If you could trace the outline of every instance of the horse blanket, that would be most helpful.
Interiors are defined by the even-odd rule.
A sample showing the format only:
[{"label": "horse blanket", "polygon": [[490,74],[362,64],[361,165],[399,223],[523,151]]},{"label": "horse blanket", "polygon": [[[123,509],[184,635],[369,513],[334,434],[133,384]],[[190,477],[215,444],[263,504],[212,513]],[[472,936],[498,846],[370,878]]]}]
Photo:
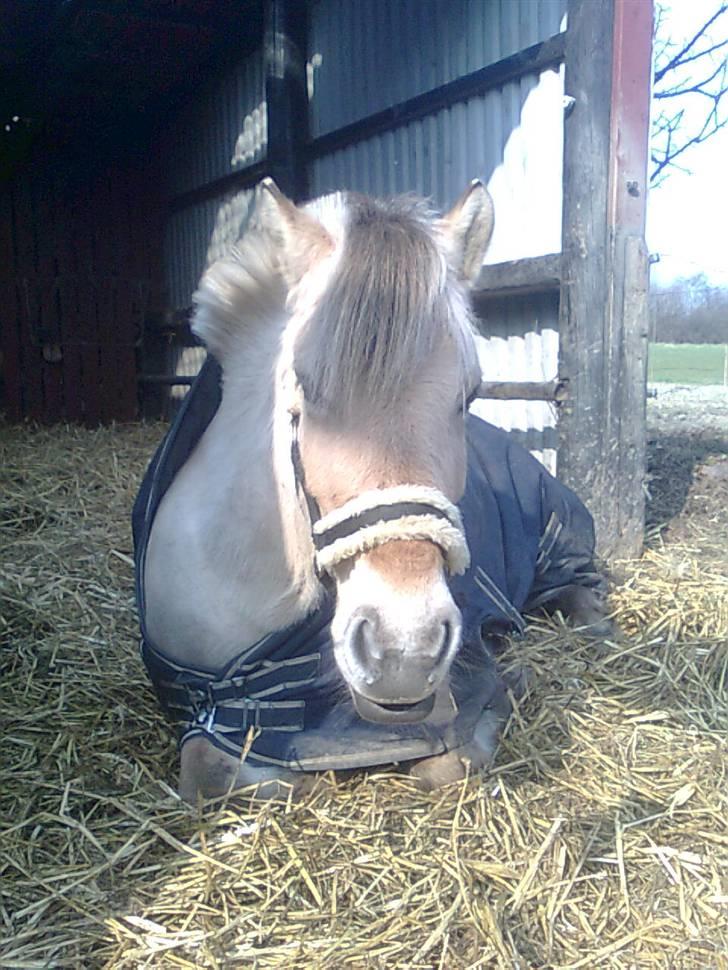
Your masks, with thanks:
[{"label": "horse blanket", "polygon": [[216,412],[221,398],[221,370],[209,356],[145,474],[133,511],[137,603],[140,617],[142,655],[160,702],[177,727],[181,744],[193,736],[203,735],[224,752],[245,757],[251,764],[284,766],[296,770],[337,770],[413,760],[445,752],[470,741],[476,722],[488,706],[503,707],[503,692],[488,639],[493,636],[524,631],[523,613],[548,601],[567,585],[599,586],[602,581],[594,566],[594,532],[592,519],[582,502],[507,434],[472,415],[467,416],[468,462],[466,488],[459,506],[471,555],[471,565],[463,575],[450,577],[450,589],[463,617],[463,642],[451,670],[449,698],[420,723],[391,725],[366,722],[358,716],[336,666],[330,630],[335,593],[328,590],[320,607],[296,626],[272,632],[256,644],[246,647],[223,669],[181,667],[152,642],[145,628],[144,565],[148,540],[159,503]]}]

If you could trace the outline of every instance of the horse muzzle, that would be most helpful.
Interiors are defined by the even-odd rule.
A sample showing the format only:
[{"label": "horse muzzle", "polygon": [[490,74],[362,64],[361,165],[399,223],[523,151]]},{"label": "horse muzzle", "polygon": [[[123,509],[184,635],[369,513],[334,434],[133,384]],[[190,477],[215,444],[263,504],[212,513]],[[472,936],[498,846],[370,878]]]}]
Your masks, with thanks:
[{"label": "horse muzzle", "polygon": [[361,607],[350,617],[343,639],[336,647],[337,662],[350,689],[355,708],[362,719],[384,723],[410,723],[423,720],[432,712],[436,693],[445,680],[461,639],[461,617],[451,600],[427,617],[427,621],[410,627],[393,625],[374,607]]},{"label": "horse muzzle", "polygon": [[352,700],[356,711],[363,720],[379,723],[399,724],[414,723],[425,720],[432,712],[435,704],[436,694],[432,693],[420,701],[409,703],[382,703],[374,701],[351,689]]}]

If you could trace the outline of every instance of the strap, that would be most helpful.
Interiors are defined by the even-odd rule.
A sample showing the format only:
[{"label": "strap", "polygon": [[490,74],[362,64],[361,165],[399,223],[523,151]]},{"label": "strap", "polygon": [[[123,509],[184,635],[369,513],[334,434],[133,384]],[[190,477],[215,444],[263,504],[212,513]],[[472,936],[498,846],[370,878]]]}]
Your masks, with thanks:
[{"label": "strap", "polygon": [[318,504],[307,488],[305,481],[305,474],[300,454],[299,431],[300,414],[294,413],[291,418],[291,458],[297,490],[304,500],[309,520],[309,526],[312,531],[316,522],[321,518],[321,512]]},{"label": "strap", "polygon": [[446,512],[430,504],[414,502],[400,502],[390,505],[379,505],[356,514],[321,531],[317,528],[314,534],[314,544],[317,552],[341,539],[347,538],[362,529],[385,522],[389,522],[409,516],[433,516],[449,522],[450,519]]}]

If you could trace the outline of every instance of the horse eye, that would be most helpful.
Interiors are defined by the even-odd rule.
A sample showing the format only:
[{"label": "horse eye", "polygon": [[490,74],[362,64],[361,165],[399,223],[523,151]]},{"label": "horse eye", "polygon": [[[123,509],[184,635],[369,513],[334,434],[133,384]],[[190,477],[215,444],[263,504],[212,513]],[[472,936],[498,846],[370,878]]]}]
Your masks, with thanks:
[{"label": "horse eye", "polygon": [[307,403],[314,403],[314,396],[310,379],[306,373],[300,371],[296,371],[296,379],[304,398]]},{"label": "horse eye", "polygon": [[326,403],[320,394],[315,384],[305,372],[296,371],[296,378],[303,394],[303,398],[306,405],[314,412],[326,410]]}]

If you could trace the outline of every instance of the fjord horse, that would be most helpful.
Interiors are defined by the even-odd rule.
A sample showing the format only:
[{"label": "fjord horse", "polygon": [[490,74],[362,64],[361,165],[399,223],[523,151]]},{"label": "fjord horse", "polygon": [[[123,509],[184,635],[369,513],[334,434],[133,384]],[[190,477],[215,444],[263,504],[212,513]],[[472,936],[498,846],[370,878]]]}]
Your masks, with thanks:
[{"label": "fjord horse", "polygon": [[[202,418],[204,389],[194,389],[171,437],[159,450],[134,512],[144,656],[160,698],[181,729],[181,795],[190,800],[250,784],[269,795],[285,783],[301,789],[316,771],[405,762],[424,785],[440,785],[490,761],[508,707],[504,687],[482,632],[490,619],[494,628],[518,627],[523,603],[566,591],[592,618],[600,616],[589,519],[576,497],[547,499],[557,487],[536,460],[466,412],[481,383],[468,302],[468,284],[480,268],[493,225],[493,204],[483,184],[474,181],[446,217],[436,217],[422,200],[406,197],[383,202],[339,192],[298,209],[267,179],[259,189],[255,215],[233,253],[207,270],[196,296],[195,330],[213,357],[206,379],[217,399]],[[577,533],[583,537],[573,576],[556,580],[547,577],[555,546]],[[506,507],[497,472],[483,472],[489,460],[508,470],[518,499]],[[488,544],[491,533],[504,549],[492,568],[469,547]],[[515,545],[534,552],[515,579]],[[464,507],[466,484],[477,505],[475,514]],[[539,509],[514,513],[515,506],[526,508],[533,492]],[[198,428],[186,444],[184,424]]]}]

